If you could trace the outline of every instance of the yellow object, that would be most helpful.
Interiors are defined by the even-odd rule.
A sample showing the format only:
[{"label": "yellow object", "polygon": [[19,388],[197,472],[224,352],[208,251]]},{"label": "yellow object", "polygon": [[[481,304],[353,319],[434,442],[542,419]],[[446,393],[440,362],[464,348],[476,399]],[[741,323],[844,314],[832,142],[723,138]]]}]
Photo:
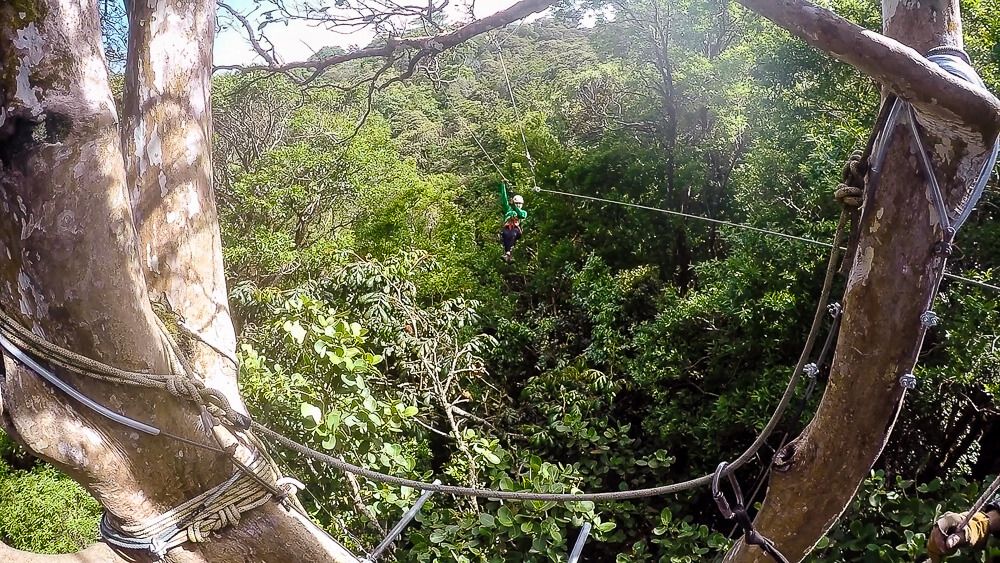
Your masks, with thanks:
[{"label": "yellow object", "polygon": [[988,516],[982,512],[977,512],[970,520],[967,526],[959,535],[958,541],[953,540],[952,536],[965,518],[967,513],[960,514],[947,511],[935,524],[936,530],[932,530],[927,545],[927,552],[932,563],[940,563],[944,556],[951,555],[960,547],[969,546],[978,549],[984,547],[988,539],[990,522]]}]

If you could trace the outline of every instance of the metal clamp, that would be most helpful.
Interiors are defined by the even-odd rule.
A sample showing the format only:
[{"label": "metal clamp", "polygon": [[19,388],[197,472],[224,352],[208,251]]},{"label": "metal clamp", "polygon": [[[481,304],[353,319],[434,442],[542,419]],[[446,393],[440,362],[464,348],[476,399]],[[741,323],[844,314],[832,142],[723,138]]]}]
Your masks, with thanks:
[{"label": "metal clamp", "polygon": [[928,328],[937,326],[940,322],[940,317],[930,309],[921,313],[920,318],[921,323],[923,327]]},{"label": "metal clamp", "polygon": [[916,388],[917,384],[917,380],[916,376],[911,373],[907,373],[902,375],[899,379],[899,384],[904,388],[908,390],[912,390]]},{"label": "metal clamp", "polygon": [[[744,533],[744,541],[749,545],[757,546],[779,563],[789,563],[770,539],[763,536],[755,529],[744,505],[742,491],[732,471],[726,472],[728,462],[721,462],[713,475],[711,483],[711,490],[713,498],[719,511],[726,520],[735,520],[737,525]],[[720,489],[720,481],[724,472],[733,492],[735,502],[731,505],[725,495]]]}]

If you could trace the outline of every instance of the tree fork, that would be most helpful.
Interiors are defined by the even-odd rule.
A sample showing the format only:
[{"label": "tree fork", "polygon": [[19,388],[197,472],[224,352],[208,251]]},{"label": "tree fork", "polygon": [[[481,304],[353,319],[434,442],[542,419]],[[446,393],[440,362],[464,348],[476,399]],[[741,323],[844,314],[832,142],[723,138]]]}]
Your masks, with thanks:
[{"label": "tree fork", "polygon": [[[153,251],[162,252],[165,241],[138,239],[136,218],[173,225],[171,211],[189,212],[192,200],[203,213],[211,188],[208,137],[208,56],[183,59],[189,67],[158,53],[188,47],[210,54],[212,19],[204,14],[197,22],[209,25],[207,35],[178,16],[183,13],[161,0],[145,4],[168,25],[150,33],[146,62],[152,75],[136,72],[129,100],[141,115],[130,115],[128,133],[146,143],[122,143],[103,56],[96,7],[88,0],[20,0],[0,6],[0,61],[5,72],[0,83],[3,117],[0,126],[0,243],[0,304],[49,341],[103,362],[129,369],[168,373],[172,355],[152,309],[146,284],[179,302],[193,321],[204,308],[210,318],[227,320],[224,285],[209,285],[188,290],[214,290],[203,298],[188,297],[170,281],[147,275]],[[0,382],[3,425],[15,439],[83,484],[114,517],[125,524],[135,524],[159,515],[228,478],[235,469],[226,459],[205,450],[125,430],[78,408],[28,370],[5,357],[7,374]],[[167,561],[357,561],[354,557],[301,516],[273,502],[243,515],[238,527],[223,530],[204,544],[187,544],[168,553]],[[113,409],[196,442],[213,444],[196,408],[161,393],[118,386],[61,373],[75,387]],[[205,216],[190,212],[174,231],[177,268],[168,272],[222,277],[219,244],[208,244],[197,253],[183,246],[219,237],[213,210]],[[0,545],[4,561],[119,560],[107,546],[97,545],[65,558],[26,554]],[[179,100],[169,89],[189,78],[204,80],[200,90]],[[167,180],[187,188],[184,199],[168,197]],[[235,369],[214,372],[229,379],[217,385],[235,391]],[[122,146],[133,148],[130,171],[128,182]],[[190,165],[188,177],[170,166],[178,158]],[[161,81],[174,67],[181,67],[172,85]],[[153,185],[158,190],[143,200],[143,189]],[[136,132],[149,126],[150,137]],[[150,554],[128,553],[143,560]],[[156,179],[147,182],[144,170]]]},{"label": "tree fork", "polygon": [[[920,171],[908,128],[904,122],[886,134],[892,141],[877,189],[869,191],[861,219],[859,241],[846,289],[844,316],[828,385],[816,414],[802,434],[776,456],[767,495],[754,524],[763,535],[773,540],[789,561],[800,561],[844,512],[888,440],[905,395],[898,378],[913,369],[926,331],[919,318],[937,287],[945,258],[933,250],[943,235],[926,179]],[[740,0],[803,39],[882,81],[886,88],[915,104],[927,147],[950,208],[961,200],[997,137],[998,100],[986,91],[961,83],[918,55],[938,45],[963,46],[958,0],[934,0],[917,4],[888,0],[883,3],[884,36],[861,30],[831,13],[798,0]],[[724,560],[732,562],[770,561],[762,551],[739,540]]]}]

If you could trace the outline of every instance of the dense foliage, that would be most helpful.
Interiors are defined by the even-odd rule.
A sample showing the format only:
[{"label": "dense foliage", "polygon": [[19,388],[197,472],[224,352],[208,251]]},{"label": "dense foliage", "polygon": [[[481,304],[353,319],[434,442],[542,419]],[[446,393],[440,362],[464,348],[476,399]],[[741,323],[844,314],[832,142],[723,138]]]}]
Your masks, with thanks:
[{"label": "dense foliage", "polygon": [[[377,94],[363,127],[354,129],[367,104],[364,93],[313,85],[305,90],[282,77],[220,75],[215,80],[216,179],[233,307],[240,338],[241,386],[252,412],[267,425],[359,465],[406,477],[476,486],[561,492],[647,487],[700,475],[737,456],[767,420],[798,357],[812,315],[825,261],[825,249],[653,212],[531,191],[532,186],[744,223],[813,239],[830,240],[838,212],[831,195],[844,159],[865,140],[879,101],[875,84],[732,5],[718,0],[614,1],[616,15],[583,29],[568,11],[445,52],[426,73]],[[1000,465],[988,445],[1000,436],[996,407],[998,311],[995,296],[974,286],[947,282],[937,307],[946,322],[929,337],[920,367],[921,387],[906,403],[894,437],[842,521],[818,546],[814,561],[912,561],[922,548],[929,524],[942,507],[964,507]],[[392,555],[401,561],[561,561],[584,521],[595,525],[584,560],[630,562],[711,560],[725,551],[734,536],[731,524],[720,520],[705,490],[668,497],[606,504],[509,503],[433,496]],[[345,476],[276,450],[281,462],[309,486],[303,500],[317,520],[358,554],[371,549],[420,493]],[[93,535],[91,527],[60,517],[66,530],[37,524],[63,495],[81,519],[96,514],[71,486],[43,465],[15,470],[0,463],[0,539],[19,547],[65,550]],[[952,267],[988,281],[996,263],[996,197],[990,193],[961,235],[962,254]],[[994,92],[1000,87],[997,3],[970,1],[963,4],[968,49]],[[498,183],[504,178],[525,197],[530,214],[512,264],[500,261]],[[758,502],[767,460],[783,439],[800,431],[822,391],[806,396],[804,382],[799,401],[756,461],[738,474]],[[835,0],[834,9],[873,29],[881,20],[872,1]],[[29,519],[9,509],[8,489],[48,499]],[[370,71],[366,63],[338,68],[331,81]],[[511,105],[503,66],[517,101]]]}]

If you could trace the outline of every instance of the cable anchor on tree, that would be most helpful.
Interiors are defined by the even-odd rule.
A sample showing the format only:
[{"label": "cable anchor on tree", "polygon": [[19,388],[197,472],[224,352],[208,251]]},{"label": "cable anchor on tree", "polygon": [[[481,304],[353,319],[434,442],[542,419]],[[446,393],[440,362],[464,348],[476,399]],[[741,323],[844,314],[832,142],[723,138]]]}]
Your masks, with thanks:
[{"label": "cable anchor on tree", "polygon": [[[744,532],[744,540],[747,544],[757,546],[779,563],[788,563],[788,561],[770,539],[763,536],[755,529],[744,505],[742,491],[732,471],[726,472],[728,462],[721,462],[712,477],[711,488],[713,498],[719,511],[726,520],[735,520],[737,526]],[[733,491],[735,503],[731,505],[725,495],[720,489],[720,481],[724,472]]]}]

